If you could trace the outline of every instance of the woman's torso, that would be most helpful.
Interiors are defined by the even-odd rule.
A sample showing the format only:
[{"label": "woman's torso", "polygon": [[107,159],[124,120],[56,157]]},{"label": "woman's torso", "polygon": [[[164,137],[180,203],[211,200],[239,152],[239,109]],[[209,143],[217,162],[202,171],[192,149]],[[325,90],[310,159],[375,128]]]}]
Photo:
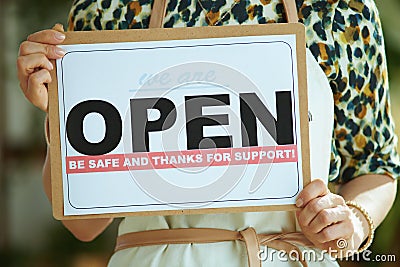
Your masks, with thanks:
[{"label": "woman's torso", "polygon": [[[385,97],[371,92],[371,87],[366,88],[365,84],[371,83],[369,71],[382,65],[383,51],[381,47],[382,38],[376,8],[372,0],[357,1],[349,0],[345,1],[335,0],[324,1],[310,0],[296,0],[299,11],[299,17],[306,27],[307,45],[329,80],[335,102],[335,124],[331,155],[330,180],[334,181],[339,179],[348,180],[356,174],[369,173],[371,167],[365,163],[361,168],[353,158],[365,152],[365,145],[373,138],[362,130],[359,138],[355,139],[354,128],[356,123],[360,125],[360,120],[370,121],[372,115],[365,111],[368,103],[364,101],[355,102],[354,99],[366,99],[373,98],[377,102],[382,102]],[[284,8],[280,0],[214,0],[169,0],[163,27],[177,27],[277,23],[285,22]],[[246,251],[242,244],[238,241],[213,244],[198,244],[157,246],[129,249],[117,252],[110,261],[110,266],[245,266],[247,261]],[[253,213],[142,217],[127,217],[121,222],[119,234],[144,230],[195,227],[211,227],[235,230],[242,230],[250,226],[254,227],[259,233],[289,232],[298,230],[293,212],[265,212]],[[73,30],[140,29],[148,27],[152,1],[148,0],[131,1],[125,0],[76,0],[71,10],[68,29]],[[386,86],[386,79],[380,79],[377,83],[376,77],[372,83],[376,88]],[[275,262],[273,266],[297,266],[299,263]],[[328,266],[337,264],[328,260],[314,264],[318,266]],[[375,75],[385,75],[386,70],[382,68]],[[387,127],[386,123],[378,127]],[[372,56],[371,49],[376,49]]]}]

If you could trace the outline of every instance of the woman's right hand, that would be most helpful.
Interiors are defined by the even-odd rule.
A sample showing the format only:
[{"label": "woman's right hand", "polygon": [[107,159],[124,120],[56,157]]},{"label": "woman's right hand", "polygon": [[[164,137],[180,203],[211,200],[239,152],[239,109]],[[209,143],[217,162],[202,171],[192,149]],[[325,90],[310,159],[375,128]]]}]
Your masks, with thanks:
[{"label": "woman's right hand", "polygon": [[19,49],[19,55],[17,60],[18,78],[20,82],[20,86],[27,99],[34,105],[46,112],[48,109],[48,93],[47,84],[51,82],[50,72],[54,67],[50,61],[52,59],[57,59],[61,58],[65,55],[65,51],[56,46],[63,42],[65,38],[62,25],[58,24],[54,28],[41,31],[29,35],[26,41],[22,42]]}]

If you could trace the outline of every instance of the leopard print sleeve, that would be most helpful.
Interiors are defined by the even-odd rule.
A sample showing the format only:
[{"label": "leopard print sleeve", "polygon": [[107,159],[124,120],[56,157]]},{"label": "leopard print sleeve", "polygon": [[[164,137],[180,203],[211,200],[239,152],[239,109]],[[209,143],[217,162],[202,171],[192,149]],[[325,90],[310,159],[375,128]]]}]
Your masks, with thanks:
[{"label": "leopard print sleeve", "polygon": [[344,183],[358,176],[370,173],[379,174],[385,174],[397,179],[400,172],[399,157],[396,150],[397,142],[389,105],[388,78],[383,39],[380,20],[375,4],[372,0],[333,0],[329,1],[315,1],[310,5],[306,4],[307,1],[298,1],[301,17],[307,29],[308,46],[324,71],[329,79],[333,94],[335,106],[335,115],[330,176],[330,181]]},{"label": "leopard print sleeve", "polygon": [[[370,173],[385,174],[397,179],[400,173],[399,157],[396,150],[397,138],[394,132],[394,124],[390,113],[388,80],[383,38],[378,12],[373,0],[296,0],[300,19],[306,28],[307,45],[328,78],[332,89],[335,105],[335,121],[332,142],[330,173],[330,181],[340,183],[346,182],[358,176]],[[168,0],[167,12],[164,21],[164,27],[184,27],[218,25],[260,24],[285,22],[284,9],[281,0],[236,0],[236,4],[232,6],[233,0],[202,0],[203,8],[199,5],[199,0]],[[147,28],[153,0],[75,0],[69,16],[69,30],[95,30]]]}]

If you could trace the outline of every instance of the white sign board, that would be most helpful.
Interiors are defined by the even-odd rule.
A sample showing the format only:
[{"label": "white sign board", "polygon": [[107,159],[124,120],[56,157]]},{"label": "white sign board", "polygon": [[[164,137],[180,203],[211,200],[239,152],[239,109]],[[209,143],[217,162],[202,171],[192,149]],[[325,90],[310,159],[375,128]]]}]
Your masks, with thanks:
[{"label": "white sign board", "polygon": [[281,208],[293,207],[296,198],[309,177],[303,177],[309,170],[307,124],[307,104],[305,94],[305,69],[298,69],[304,62],[304,43],[299,45],[299,36],[289,31],[285,34],[221,37],[109,43],[69,44],[61,46],[67,51],[65,57],[57,61],[57,98],[55,102],[60,112],[52,118],[60,124],[51,123],[52,132],[59,143],[59,156],[52,163],[61,173],[61,180],[53,191],[61,193],[62,213],[55,212],[56,217],[101,214],[105,216],[135,213],[140,214],[159,212],[163,214],[173,214],[184,211],[211,212],[215,209],[229,210],[257,210],[274,207]]}]

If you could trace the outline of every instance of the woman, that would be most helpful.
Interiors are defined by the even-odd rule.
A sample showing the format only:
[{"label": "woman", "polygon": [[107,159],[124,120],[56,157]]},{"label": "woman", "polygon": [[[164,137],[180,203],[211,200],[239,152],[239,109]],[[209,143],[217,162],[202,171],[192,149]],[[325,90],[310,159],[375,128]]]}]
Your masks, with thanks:
[{"label": "woman", "polygon": [[[125,218],[121,223],[119,234],[158,229],[183,228],[217,228],[241,231],[250,227],[258,233],[273,233],[301,231],[316,251],[342,249],[346,251],[355,251],[366,248],[372,240],[374,227],[380,224],[392,206],[396,192],[396,180],[400,171],[393,122],[390,114],[386,63],[382,33],[377,11],[373,0],[296,0],[300,20],[306,27],[307,45],[329,80],[335,103],[335,120],[329,181],[338,185],[337,192],[332,193],[321,180],[315,180],[305,187],[297,198],[298,212],[270,212],[227,214],[142,217]],[[169,0],[164,21],[164,27],[210,26],[285,22],[285,12],[281,0],[229,0],[225,1],[195,0],[183,1]],[[245,266],[253,255],[246,255],[246,249],[240,240],[208,244],[192,244],[160,245],[122,249],[115,253],[109,262],[111,266],[208,266]],[[53,29],[37,32],[31,35],[21,44],[18,60],[18,71],[21,88],[28,100],[46,112],[48,105],[47,83],[51,82],[49,71],[53,68],[49,60],[61,58],[65,52],[56,46],[62,43],[65,37],[59,25]],[[152,1],[104,0],[76,0],[71,8],[68,30],[90,30],[148,28]],[[111,223],[112,219],[62,221],[64,225],[81,241],[91,241]],[[43,181],[47,196],[51,197],[49,161],[47,157],[43,175]],[[337,266],[333,260],[326,257],[317,266]],[[273,265],[296,266],[298,262],[278,262],[275,257]],[[346,247],[338,246],[338,241],[345,240]]]}]

